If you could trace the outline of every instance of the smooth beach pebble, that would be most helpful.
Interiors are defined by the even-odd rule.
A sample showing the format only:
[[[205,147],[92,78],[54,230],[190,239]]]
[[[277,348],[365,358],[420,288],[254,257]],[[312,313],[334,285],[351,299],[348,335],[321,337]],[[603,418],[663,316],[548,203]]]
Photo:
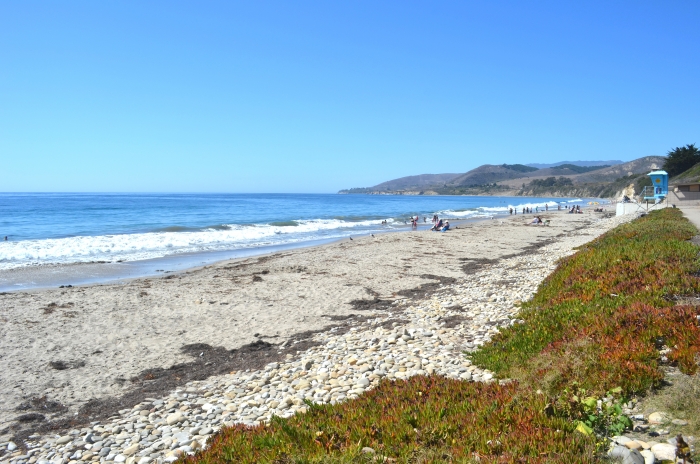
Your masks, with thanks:
[[[177,423],[183,420],[183,415],[179,412],[171,415],[167,417],[166,421],[168,425],[172,425]]]

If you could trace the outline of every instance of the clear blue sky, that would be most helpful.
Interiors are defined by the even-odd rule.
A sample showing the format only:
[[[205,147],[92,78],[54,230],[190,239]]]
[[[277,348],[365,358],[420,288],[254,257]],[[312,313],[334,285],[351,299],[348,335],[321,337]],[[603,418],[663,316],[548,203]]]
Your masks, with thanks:
[[[184,2],[88,1],[53,2],[16,0],[0,2],[0,191],[115,191],[334,192],[342,188],[373,185],[392,178],[421,173],[463,172],[482,164],[549,162],[562,160],[629,159],[662,154],[677,146],[700,141],[700,1],[505,2],[309,1]]]

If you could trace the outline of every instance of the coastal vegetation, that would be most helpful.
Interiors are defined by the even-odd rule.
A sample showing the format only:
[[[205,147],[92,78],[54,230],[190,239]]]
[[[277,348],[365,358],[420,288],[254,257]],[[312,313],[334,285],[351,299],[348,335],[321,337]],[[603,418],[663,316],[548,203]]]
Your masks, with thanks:
[[[645,186],[652,186],[651,178],[645,173],[643,174],[633,174],[620,177],[611,182],[603,187],[596,196],[600,198],[609,198],[615,196],[619,192],[632,184],[634,192],[641,192]]]
[[[308,412],[285,419],[273,418],[268,425],[226,427],[210,440],[207,449],[182,460],[188,464],[243,463],[409,462],[422,463],[457,462],[505,463],[516,462],[598,462],[603,442],[595,436],[617,434],[630,424],[620,407],[630,395],[642,394],[663,384],[662,358],[689,374],[695,373],[700,350],[699,308],[678,303],[680,297],[700,293],[698,247],[688,241],[698,232],[676,209],[665,209],[619,227],[580,248],[575,255],[565,259],[541,285],[533,298],[522,305],[521,323],[501,330],[492,340],[470,356],[473,362],[494,371],[504,382],[486,384],[467,382],[439,377],[413,377],[405,381],[385,381],[356,400],[333,405],[307,404]]]
[[[689,144],[683,147],[677,147],[669,151],[663,166],[663,169],[672,177],[680,174],[694,166],[695,164],[700,163],[700,149],[693,144]]]
[[[700,161],[689,169],[671,178],[670,181],[673,184],[692,183],[696,183],[700,182]]]
[[[520,164],[503,164],[502,167],[508,169],[519,172],[531,172],[536,171],[539,169],[537,168]]]
[[[554,171],[566,171],[564,170],[572,171],[577,174],[590,172],[610,167],[610,165],[604,165],[584,166],[580,166],[572,164],[563,164],[550,168]]]
[[[544,179],[533,179],[527,186],[523,183],[523,189],[529,188],[532,193],[536,195],[549,192],[553,189],[561,190],[562,189],[571,189],[573,186],[573,182],[571,179],[561,176],[557,178],[552,176]]]
[[[698,306],[676,305],[678,297],[700,293],[700,282],[695,274],[699,269],[698,247],[689,241],[698,231],[675,209],[664,209],[624,225],[584,246],[574,255],[562,262],[557,270],[543,282],[533,299],[523,304],[521,315],[523,324],[504,329],[487,345],[473,355],[473,361],[494,371],[497,375],[514,379],[555,396],[575,386],[593,395],[602,395],[618,387],[626,395],[643,393],[662,384],[659,349],[673,347],[666,357],[686,374],[694,374],[697,369],[696,357],[700,352],[700,329],[697,324]]]
[[[611,181],[603,182],[591,182],[579,184],[575,184],[571,178],[562,176],[558,178],[551,177],[546,179],[535,179],[524,185],[516,195],[531,196],[548,195],[565,197],[574,196],[578,196],[600,198],[612,198],[618,196],[621,191],[630,186],[636,192],[641,192],[644,186],[651,185],[651,180],[646,173],[623,176]]]

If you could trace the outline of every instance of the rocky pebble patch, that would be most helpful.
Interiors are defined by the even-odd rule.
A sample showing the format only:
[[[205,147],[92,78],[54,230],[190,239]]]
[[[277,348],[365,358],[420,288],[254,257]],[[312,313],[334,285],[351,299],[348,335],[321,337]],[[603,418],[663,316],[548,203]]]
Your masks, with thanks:
[[[694,454],[694,441],[693,437],[681,437],[672,437],[658,441],[654,439],[646,441],[641,439],[627,436],[616,436],[611,438],[611,442],[608,454],[611,458],[615,459],[625,464],[650,464],[666,462],[685,464],[690,461],[683,459],[684,450],[689,456]],[[683,445],[679,447],[679,438],[683,441]]]
[[[685,464],[691,461],[682,459],[684,454],[695,455],[695,437],[679,433],[675,435],[671,434],[671,428],[680,433],[683,427],[688,426],[688,421],[671,417],[668,413],[660,411],[653,412],[647,415],[639,413],[640,401],[633,399],[623,408],[623,413],[629,417],[633,423],[631,430],[624,435],[611,437],[608,455],[612,458],[626,464],[650,464],[668,462]]]
[[[464,354],[489,340],[499,327],[520,323],[517,317],[519,303],[530,298],[539,284],[555,267],[559,259],[573,253],[575,248],[609,229],[634,218],[630,215],[596,220],[592,224],[529,253],[485,265],[456,282],[440,286],[437,291],[414,299],[396,299],[388,311],[373,311],[365,323],[343,334],[333,330],[315,336],[319,345],[253,372],[237,372],[187,384],[163,398],[151,398],[102,422],[54,436],[34,436],[21,448],[12,442],[0,443],[0,461],[18,464],[62,464],[84,462],[105,462],[140,464],[172,462],[182,455],[206,446],[207,440],[223,426],[239,423],[253,425],[268,421],[273,415],[286,417],[307,411],[307,402],[332,404],[356,398],[383,379],[399,380],[418,375],[441,375],[466,381],[495,382],[493,373],[473,365]]]

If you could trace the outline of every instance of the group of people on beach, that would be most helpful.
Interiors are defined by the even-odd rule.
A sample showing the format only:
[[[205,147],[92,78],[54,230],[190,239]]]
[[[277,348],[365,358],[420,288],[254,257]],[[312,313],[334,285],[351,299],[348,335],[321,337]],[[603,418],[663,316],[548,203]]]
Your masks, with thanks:
[[[535,205],[534,209],[530,207],[523,207],[522,210],[522,214],[529,214],[533,212],[537,212],[536,213],[540,211],[540,207]],[[510,207],[509,210],[509,214],[512,215],[514,214],[517,215],[517,208],[514,208]],[[545,204],[544,209],[544,211],[548,211],[549,207],[548,208],[549,204]],[[558,205],[558,210],[560,210],[562,206]]]
[[[436,213],[432,219],[432,225],[431,231],[440,231],[444,232],[450,229],[449,221],[443,221]],[[545,204],[543,208],[539,206],[531,207],[528,206],[522,207],[521,214],[539,213],[542,208],[547,213],[549,210],[549,205]],[[407,220],[404,220],[404,224],[408,224],[410,222],[413,229],[417,229],[420,220],[418,215],[412,216]],[[567,209],[569,214],[582,214],[583,212],[579,205],[574,205]],[[546,224],[542,220],[540,216],[536,215],[531,224]],[[517,208],[509,207],[509,214],[511,215],[518,214]],[[563,207],[559,204],[557,204],[557,210],[560,211]],[[423,217],[423,222],[427,224],[427,217]],[[382,225],[388,224],[387,220],[383,220]]]
[[[437,231],[444,231],[449,230],[449,222],[445,221],[443,225],[443,221],[439,219],[438,215],[434,215],[432,220],[433,226],[430,230]],[[406,226],[410,221],[412,229],[417,229],[418,225],[420,221],[420,217],[417,215],[408,218],[403,221]],[[387,220],[382,220],[380,224],[385,225],[389,224]],[[427,217],[423,217],[423,223],[427,223]]]
[[[413,216],[409,218],[408,221],[404,221],[404,225],[405,223],[406,225],[409,220],[411,223],[412,228],[415,229],[417,228],[419,221],[419,217],[417,216],[413,217]]]
[[[444,232],[450,229],[450,225],[448,220],[443,223],[442,219],[439,218],[438,215],[434,215],[433,218],[433,227],[429,230],[434,231],[439,231]]]
[[[534,208],[528,207],[522,207],[522,214],[538,213],[540,210],[540,206],[535,206]],[[569,208],[568,213],[582,213],[581,209],[579,205],[576,205]],[[509,215],[518,215],[517,208],[509,207]],[[549,209],[549,205],[545,203],[544,210],[546,213]],[[560,204],[557,204],[557,209],[559,212],[562,208]]]

